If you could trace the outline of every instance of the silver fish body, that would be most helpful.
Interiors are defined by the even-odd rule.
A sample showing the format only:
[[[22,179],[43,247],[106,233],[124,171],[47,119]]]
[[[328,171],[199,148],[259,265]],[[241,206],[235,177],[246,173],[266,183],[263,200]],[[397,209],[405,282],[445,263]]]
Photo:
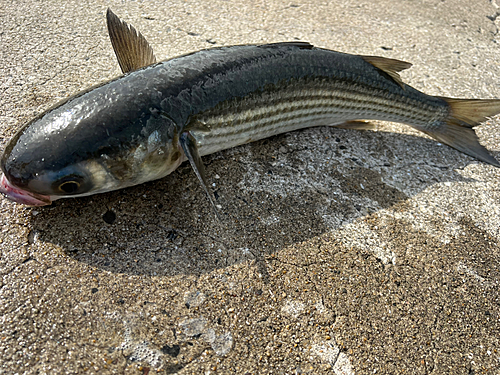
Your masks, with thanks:
[[[401,82],[397,72],[411,65],[400,61],[375,57],[351,55],[313,47],[305,42],[223,47],[199,51],[131,71],[116,79],[73,96],[25,125],[10,142],[4,151],[1,161],[3,175],[0,182],[0,191],[11,200],[30,205],[43,205],[60,198],[83,196],[119,189],[163,177],[175,170],[183,161],[189,160],[207,193],[201,156],[285,132],[313,126],[345,124],[355,120],[384,120],[406,123],[462,151],[494,165],[500,166],[479,143],[472,128],[486,117],[500,112],[500,100],[462,100],[429,96]]]

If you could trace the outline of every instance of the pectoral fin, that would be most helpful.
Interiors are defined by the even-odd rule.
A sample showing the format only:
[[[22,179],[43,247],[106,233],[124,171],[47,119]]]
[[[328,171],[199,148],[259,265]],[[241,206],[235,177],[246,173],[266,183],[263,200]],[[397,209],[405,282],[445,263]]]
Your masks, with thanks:
[[[194,171],[200,182],[212,205],[214,209],[216,215],[218,219],[220,219],[218,213],[215,203],[209,190],[206,178],[204,166],[196,146],[196,141],[192,135],[188,132],[185,132],[180,135],[179,139],[179,143],[182,148]]]
[[[107,13],[107,23],[108,31],[114,51],[122,71],[124,74],[155,63],[156,61],[152,48],[143,36],[132,26],[123,21],[108,8]]]

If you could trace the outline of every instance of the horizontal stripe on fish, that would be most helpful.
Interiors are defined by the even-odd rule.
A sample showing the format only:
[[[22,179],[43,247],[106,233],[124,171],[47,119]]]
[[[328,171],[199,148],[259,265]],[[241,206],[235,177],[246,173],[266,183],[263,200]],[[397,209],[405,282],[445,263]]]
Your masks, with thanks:
[[[317,125],[331,125],[357,119],[371,120],[376,119],[410,123],[415,126],[425,126],[432,122],[444,119],[449,113],[445,101],[437,101],[434,97],[427,103],[404,96],[392,94],[387,98],[370,95],[370,88],[358,86],[353,89],[338,91],[337,86],[346,87],[341,83],[329,86],[333,89],[329,91],[325,88],[301,90],[298,85],[291,85],[296,90],[289,90],[285,87],[264,94],[252,95],[242,99],[235,99],[219,106],[224,110],[217,108],[196,116],[194,121],[202,125],[202,130],[193,130],[202,155],[239,144],[244,143],[281,133]]]
[[[264,94],[250,94],[242,99],[234,99],[222,103],[216,107],[194,117],[202,122],[207,122],[206,118],[216,116],[222,119],[235,117],[239,119],[250,116],[266,116],[274,112],[285,111],[296,107],[309,105],[316,106],[324,104],[341,110],[346,109],[376,110],[385,113],[398,113],[399,108],[401,115],[397,119],[404,118],[411,120],[420,120],[424,126],[438,114],[444,117],[448,110],[446,103],[442,100],[436,102],[436,98],[430,97],[430,103],[426,103],[422,99],[418,100],[405,96],[385,93],[385,95],[378,97],[373,95],[373,90],[368,87],[364,90],[356,90],[338,89],[333,85],[330,90],[323,89],[309,90],[298,87],[293,92],[290,87],[276,88],[275,92]],[[227,121],[216,121],[219,126],[228,127],[232,125]]]

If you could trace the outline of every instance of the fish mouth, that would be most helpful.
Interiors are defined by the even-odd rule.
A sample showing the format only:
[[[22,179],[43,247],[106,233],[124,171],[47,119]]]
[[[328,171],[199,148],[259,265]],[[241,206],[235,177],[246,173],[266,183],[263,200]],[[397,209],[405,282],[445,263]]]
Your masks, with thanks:
[[[40,206],[49,205],[52,203],[50,197],[43,195],[30,192],[20,189],[12,185],[5,176],[3,173],[0,180],[0,193],[4,195],[8,199],[14,202],[30,206]]]

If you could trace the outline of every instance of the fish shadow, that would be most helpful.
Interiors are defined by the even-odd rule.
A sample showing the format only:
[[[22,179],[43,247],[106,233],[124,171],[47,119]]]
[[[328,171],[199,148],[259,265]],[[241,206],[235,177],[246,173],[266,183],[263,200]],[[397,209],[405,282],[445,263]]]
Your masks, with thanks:
[[[265,257],[295,243],[303,242],[386,208],[401,204],[432,185],[450,181],[471,181],[455,171],[472,162],[470,158],[434,141],[413,135],[366,131],[362,132],[322,127],[284,134],[218,153],[204,158],[210,183],[219,209],[220,221],[216,217],[189,165],[185,164],[166,178],[131,188],[85,198],[60,200],[45,208],[38,208],[32,220],[33,232],[38,241],[52,243],[60,247],[69,256],[88,265],[116,273],[139,275],[166,276],[207,273],[217,269],[252,260],[262,265]]]

